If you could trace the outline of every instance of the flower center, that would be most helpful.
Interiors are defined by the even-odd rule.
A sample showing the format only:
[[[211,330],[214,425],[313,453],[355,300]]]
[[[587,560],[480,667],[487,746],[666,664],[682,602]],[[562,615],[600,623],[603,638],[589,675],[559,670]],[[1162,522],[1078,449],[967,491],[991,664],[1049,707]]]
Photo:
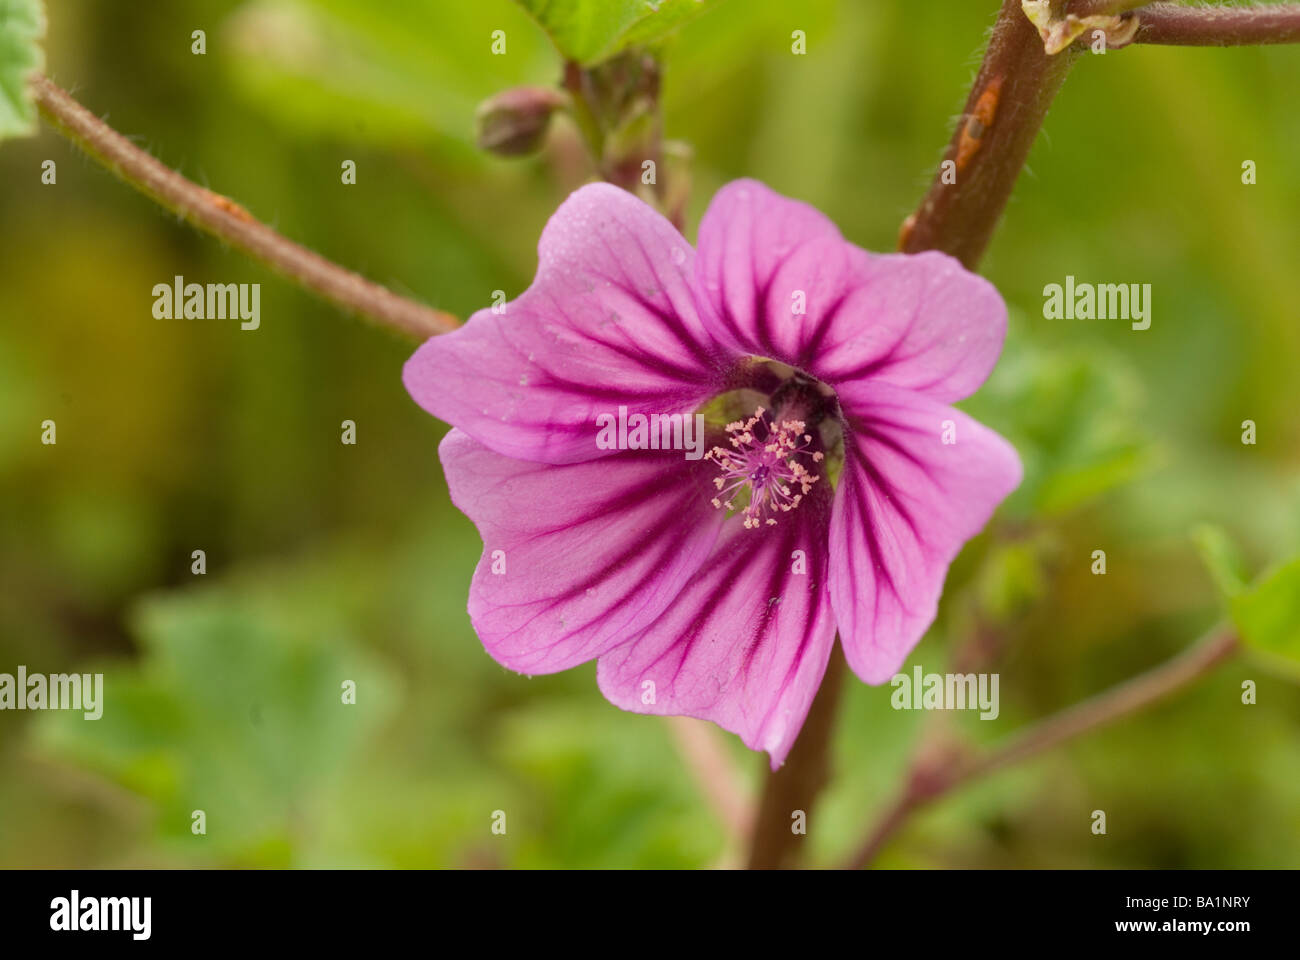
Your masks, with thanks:
[[[786,419],[775,425],[763,407],[759,407],[754,415],[747,420],[730,423],[726,427],[730,448],[715,445],[704,457],[719,466],[721,474],[713,480],[719,495],[711,500],[715,508],[733,509],[738,499],[748,493],[749,501],[743,510],[745,528],[776,525],[777,520],[772,514],[794,510],[820,477],[805,466],[804,460],[817,464],[824,459],[823,453],[809,449],[813,439],[803,420]]]

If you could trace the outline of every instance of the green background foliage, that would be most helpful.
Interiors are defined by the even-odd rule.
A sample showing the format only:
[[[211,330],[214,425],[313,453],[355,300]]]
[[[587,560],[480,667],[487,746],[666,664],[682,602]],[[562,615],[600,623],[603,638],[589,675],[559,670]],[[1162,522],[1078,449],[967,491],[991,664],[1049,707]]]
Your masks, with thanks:
[[[696,17],[717,0],[518,0],[553,40],[558,52],[568,59],[587,65],[609,58],[631,46],[656,46],[680,26]]]
[[[44,12],[40,0],[0,0],[0,140],[13,136],[31,134],[35,121],[35,111],[25,92],[26,78],[42,65],[42,51],[39,43],[45,25]]]
[[[69,714],[0,713],[0,866],[710,866],[736,857],[659,719],[620,713],[599,697],[592,667],[528,680],[500,668],[481,650],[465,615],[466,589],[481,546],[471,525],[449,505],[435,447],[445,428],[414,407],[398,378],[410,346],[337,313],[124,189],[48,130],[0,148],[0,671],[104,671],[108,705],[97,723]],[[1274,656],[1295,653],[1295,563],[1222,602],[1192,530],[1212,523],[1249,571],[1268,570],[1300,548],[1300,330],[1295,311],[1295,264],[1300,261],[1300,50],[1285,48],[1220,50],[1135,48],[1081,60],[1054,107],[983,268],[1013,312],[1009,346],[989,385],[963,406],[1016,442],[1027,481],[953,567],[938,622],[910,661],[939,672],[973,638],[995,638],[1003,710],[995,722],[893,711],[886,688],[850,683],[834,748],[835,782],[809,823],[813,862],[838,859],[889,796],[921,731],[946,719],[954,734],[984,744],[1171,656],[1229,613]],[[336,261],[461,316],[528,285],[546,216],[586,175],[574,128],[560,121],[542,158],[503,162],[472,148],[474,106],[509,85],[555,82],[561,61],[542,27],[509,0],[214,0],[145,5],[63,0],[50,11],[46,64],[52,77],[159,157]],[[856,244],[886,251],[932,175],[997,4],[990,2],[718,0],[681,28],[664,50],[666,133],[695,147],[688,236],[716,187],[751,175],[825,210]],[[917,817],[881,861],[891,866],[1226,867],[1300,866],[1300,686],[1261,660],[1239,659],[1164,705],[959,793]],[[1082,282],[1151,282],[1152,329],[1134,333],[1124,321],[1042,320],[1042,288],[1071,274]],[[173,278],[262,284],[262,325],[153,319],[151,288]],[[653,39],[630,3],[602,6],[619,17],[550,28],[579,57]],[[765,761],[726,738],[753,785]],[[341,679],[358,682],[357,706],[338,704]],[[1090,834],[1091,810],[1107,810],[1109,836]],[[57,446],[39,444],[41,420],[58,422]],[[339,444],[341,420],[357,421],[357,446]],[[507,55],[489,55],[492,30],[507,32]],[[207,551],[207,576],[189,573],[193,549]],[[193,809],[206,810],[208,835],[190,835]],[[507,836],[489,833],[492,811],[508,812]],[[190,54],[192,30],[207,30],[207,55]],[[58,162],[57,186],[39,183],[45,159]],[[1107,551],[1107,575],[1090,574],[1093,550]],[[808,55],[791,55],[794,29],[807,32]],[[357,185],[339,183],[345,159],[357,161]],[[1239,442],[1244,419],[1257,422],[1258,444]],[[1241,704],[1242,681],[1258,683],[1258,704]],[[1258,163],[1258,185],[1239,179],[1246,159]],[[541,21],[566,5],[530,3]]]

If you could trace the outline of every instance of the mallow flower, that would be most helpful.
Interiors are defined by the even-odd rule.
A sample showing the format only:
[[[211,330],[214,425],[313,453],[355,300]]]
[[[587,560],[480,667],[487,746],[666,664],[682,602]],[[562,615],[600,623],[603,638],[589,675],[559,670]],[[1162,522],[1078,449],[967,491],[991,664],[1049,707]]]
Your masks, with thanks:
[[[781,764],[795,741],[825,672],[837,632],[850,668],[868,684],[892,677],[934,619],[948,565],[1022,478],[1019,457],[1003,438],[949,405],[977,390],[995,365],[1006,331],[1006,309],[995,288],[943,253],[873,255],[849,243],[822,213],[744,179],[721,189],[703,217],[695,249],[654,209],[611,184],[584,185],[562,204],[542,232],[535,281],[516,301],[475,313],[463,328],[422,344],[403,369],[406,388],[426,411],[454,426],[439,446],[452,500],[477,526],[485,546],[468,594],[471,620],[488,653],[507,668],[526,674],[552,673],[597,660],[596,681],[607,700],[628,711],[708,718]]]

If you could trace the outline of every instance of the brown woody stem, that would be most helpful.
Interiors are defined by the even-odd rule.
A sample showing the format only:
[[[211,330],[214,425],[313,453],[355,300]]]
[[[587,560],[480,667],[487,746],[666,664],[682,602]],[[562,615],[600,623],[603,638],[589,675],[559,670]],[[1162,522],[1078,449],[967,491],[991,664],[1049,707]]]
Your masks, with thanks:
[[[1044,118],[1069,69],[1073,54],[1048,56],[1039,33],[1023,13],[1019,0],[1003,0],[986,53],[939,172],[917,211],[903,225],[898,246],[905,252],[940,250],[951,254],[972,270],[978,264],[997,225]]]

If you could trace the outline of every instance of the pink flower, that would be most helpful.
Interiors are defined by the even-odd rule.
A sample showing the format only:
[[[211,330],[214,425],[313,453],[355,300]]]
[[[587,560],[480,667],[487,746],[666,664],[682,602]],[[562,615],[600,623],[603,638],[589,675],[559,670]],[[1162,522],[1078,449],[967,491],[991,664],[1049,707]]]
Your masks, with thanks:
[[[586,185],[567,198],[541,234],[536,280],[502,312],[479,310],[461,330],[425,342],[404,367],[404,384],[423,409],[455,426],[439,448],[454,503],[478,526],[485,548],[470,588],[469,615],[488,652],[504,666],[527,674],[554,673],[597,658],[600,691],[623,710],[707,718],[770,754],[773,769],[785,761],[823,676],[837,631],[852,670],[867,683],[880,684],[896,672],[934,618],[948,564],[1022,478],[1019,460],[1007,441],[948,405],[977,390],[997,361],[1006,331],[1005,305],[993,287],[944,254],[872,255],[850,244],[824,216],[753,181],[736,181],[717,193],[700,226],[697,252],[653,209],[613,185]],[[596,438],[623,407],[622,421],[727,408],[730,428],[709,427],[708,456],[693,460],[681,449],[606,449]]]

